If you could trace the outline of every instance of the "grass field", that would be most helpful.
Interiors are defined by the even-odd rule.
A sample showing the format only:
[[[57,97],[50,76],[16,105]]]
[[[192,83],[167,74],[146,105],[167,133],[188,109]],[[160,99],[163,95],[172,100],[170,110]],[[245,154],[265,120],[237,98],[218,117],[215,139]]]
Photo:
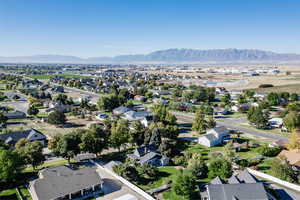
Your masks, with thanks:
[[[26,75],[29,77],[35,79],[44,79],[42,80],[51,79],[52,77],[59,76],[63,76],[67,78],[87,78],[88,76],[81,75],[69,73],[64,73],[60,74],[50,75],[45,74],[37,75]]]
[[[257,92],[264,92],[268,93],[273,92],[281,92],[298,93],[299,95],[300,91],[300,83],[298,84],[292,84],[277,86],[272,87],[268,88],[262,88],[250,89],[253,90]]]

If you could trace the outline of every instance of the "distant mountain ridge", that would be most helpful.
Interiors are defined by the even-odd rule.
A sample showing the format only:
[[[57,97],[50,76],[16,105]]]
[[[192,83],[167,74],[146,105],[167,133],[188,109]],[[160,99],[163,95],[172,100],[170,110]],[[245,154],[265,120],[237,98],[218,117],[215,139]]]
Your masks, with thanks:
[[[131,62],[240,62],[255,61],[260,62],[267,61],[265,62],[280,61],[300,61],[300,54],[276,53],[275,52],[252,49],[214,49],[208,50],[186,49],[166,49],[152,52],[148,54],[125,55],[121,55],[113,57],[98,57],[82,58],[74,56],[52,55],[39,55],[31,56],[9,57],[0,57],[0,62],[20,62],[47,63],[105,63],[110,62],[114,63]]]

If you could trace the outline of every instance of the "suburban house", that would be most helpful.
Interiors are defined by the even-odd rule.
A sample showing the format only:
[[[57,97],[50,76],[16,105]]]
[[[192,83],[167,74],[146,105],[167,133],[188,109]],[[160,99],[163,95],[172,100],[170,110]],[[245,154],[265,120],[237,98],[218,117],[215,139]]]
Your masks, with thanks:
[[[231,107],[231,111],[232,110],[236,112],[248,110],[251,106],[251,104],[242,104],[240,105],[235,105]]]
[[[139,121],[137,120],[141,121],[142,124],[147,127],[151,124],[153,120],[153,116],[152,113],[145,111],[141,111],[137,112],[132,110],[127,112],[122,116],[122,118],[127,120],[130,121]]]
[[[26,114],[24,112],[18,111],[13,111],[15,112],[10,112],[4,113],[4,117],[5,116],[9,119],[22,119],[26,118]]]
[[[165,166],[169,164],[169,158],[166,157],[161,155],[159,151],[157,151],[155,147],[152,145],[146,145],[135,149],[133,153],[134,154],[128,154],[127,157],[137,162],[142,165],[145,164],[150,164],[156,166]]]
[[[228,129],[226,127],[222,126],[218,127],[208,130],[207,133],[198,138],[198,143],[205,146],[210,147],[218,145],[220,145],[225,141],[223,140],[228,139],[230,138],[230,134]]]
[[[264,186],[263,183],[259,183],[255,177],[250,174],[246,169],[240,173],[229,178],[228,183],[227,183],[218,177],[212,180],[209,184],[205,186],[204,190],[200,190],[201,200],[226,200],[224,199],[233,200],[267,200],[271,199]]]
[[[134,100],[141,101],[145,101],[146,99],[146,97],[142,95],[135,95],[134,98]]]
[[[60,101],[55,101],[57,102],[53,102],[49,104],[49,108],[45,111],[48,112],[57,111],[61,112],[66,113],[71,111],[72,105],[67,105],[63,103]]]
[[[268,123],[271,128],[281,128],[283,125],[283,119],[281,118],[273,118],[269,120],[268,119]]]
[[[118,107],[114,109],[113,110],[113,114],[117,115],[121,115],[131,110],[129,108],[124,106],[119,106],[121,107]]]
[[[56,200],[79,199],[87,199],[93,197],[101,192],[103,182],[98,173],[95,169],[88,167],[77,169],[73,169],[69,167],[65,166],[58,166],[44,169],[39,172],[39,178],[30,182],[29,186],[29,190],[33,200]]]
[[[300,171],[300,149],[296,149],[292,150],[282,150],[280,154],[277,156],[282,159],[286,159],[291,166],[292,166],[293,170],[298,171]]]
[[[4,141],[7,144],[13,147],[19,140],[24,138],[31,142],[33,141],[37,141],[41,142],[42,145],[45,146],[47,142],[47,140],[46,136],[42,133],[32,128],[27,130],[14,132],[4,134],[0,134],[0,140]]]

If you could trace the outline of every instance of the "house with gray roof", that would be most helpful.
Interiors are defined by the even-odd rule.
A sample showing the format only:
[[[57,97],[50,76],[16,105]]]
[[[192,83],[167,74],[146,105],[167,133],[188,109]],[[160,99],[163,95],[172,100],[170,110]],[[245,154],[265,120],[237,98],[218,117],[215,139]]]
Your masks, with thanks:
[[[19,140],[24,138],[31,142],[35,141],[39,141],[43,146],[45,146],[47,142],[47,139],[45,135],[39,131],[35,129],[31,128],[26,130],[13,132],[4,134],[0,134],[0,140],[4,141],[7,144],[12,147],[16,146],[15,145]]]
[[[13,111],[15,112],[10,112],[4,113],[4,117],[5,116],[9,119],[22,119],[26,118],[26,114],[24,112],[18,111]]]
[[[114,109],[113,110],[113,114],[117,115],[121,115],[131,110],[130,108],[123,106],[119,106],[121,107],[118,107]]]
[[[137,162],[142,165],[145,164],[150,164],[156,166],[164,166],[169,164],[169,158],[165,157],[166,156],[161,155],[159,151],[157,151],[153,145],[144,145],[134,150],[133,154],[128,154],[127,157]]]
[[[264,184],[257,182],[259,181],[246,170],[243,171],[232,176],[228,179],[227,183],[219,177],[214,178],[206,187],[204,192],[200,192],[201,199],[210,200],[269,200],[269,195],[265,189]]]
[[[225,139],[229,139],[230,138],[230,134],[228,129],[225,127],[223,126],[219,126],[221,127],[216,127],[207,131],[207,133],[203,135],[198,138],[198,143],[205,146],[210,147],[220,145],[224,142]]]
[[[33,200],[56,200],[79,199],[87,199],[93,197],[101,192],[103,182],[101,178],[96,170],[92,168],[88,167],[76,169],[73,169],[67,166],[58,166],[44,169],[39,172],[39,178],[34,180],[30,182],[29,186],[29,190]]]

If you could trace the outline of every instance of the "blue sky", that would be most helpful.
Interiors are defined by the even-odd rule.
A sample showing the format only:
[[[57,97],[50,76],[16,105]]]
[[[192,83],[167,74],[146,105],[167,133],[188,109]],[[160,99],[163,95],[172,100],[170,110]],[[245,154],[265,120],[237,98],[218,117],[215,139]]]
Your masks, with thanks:
[[[187,48],[204,49],[227,48],[242,48],[271,50],[277,52],[300,53],[300,0],[294,0],[0,0],[0,56],[14,56],[44,54],[51,54],[72,55],[85,57],[96,56],[110,56],[124,54],[146,53],[156,50],[171,48]]]

